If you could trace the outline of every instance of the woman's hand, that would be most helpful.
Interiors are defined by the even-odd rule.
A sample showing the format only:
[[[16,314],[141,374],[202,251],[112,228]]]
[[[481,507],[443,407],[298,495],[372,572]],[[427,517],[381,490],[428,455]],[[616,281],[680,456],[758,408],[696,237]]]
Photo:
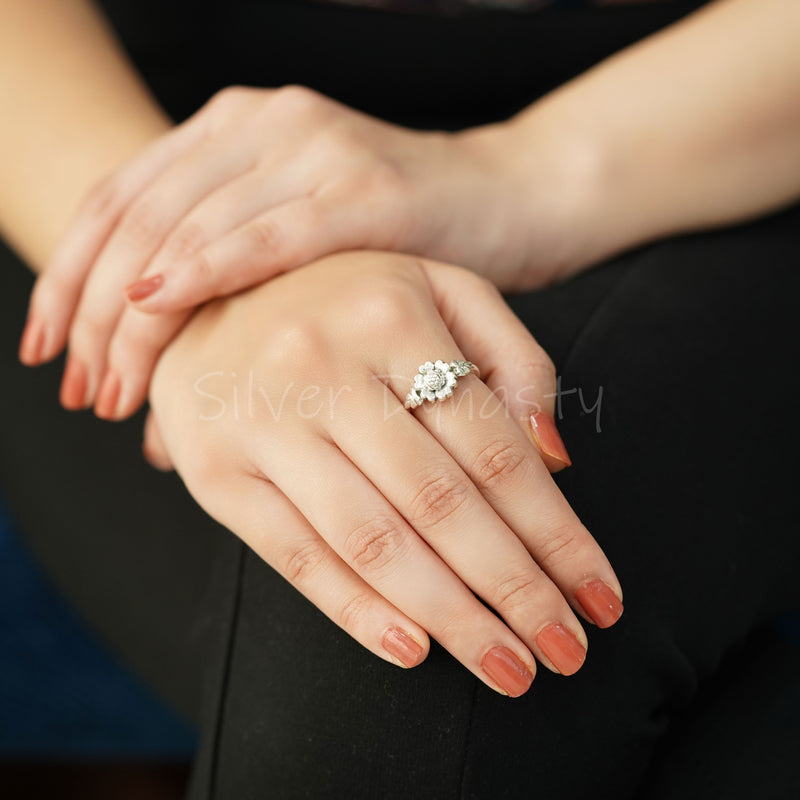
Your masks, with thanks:
[[[532,654],[549,668],[569,675],[581,667],[588,642],[574,611],[604,627],[614,623],[622,611],[620,586],[603,553],[558,490],[524,428],[531,412],[552,410],[555,375],[549,359],[487,281],[465,270],[404,256],[365,252],[332,256],[200,310],[161,357],[152,382],[151,401],[165,450],[200,505],[233,531],[343,629],[377,656],[410,667],[425,659],[429,633],[489,687],[516,697],[526,691],[536,671]],[[485,383],[472,374],[461,378],[451,398],[407,411],[402,406],[420,361],[469,358],[481,367]]]
[[[117,420],[134,412],[145,397],[150,372],[159,352],[187,319],[188,310],[213,297],[230,294],[325,255],[347,249],[375,249],[413,253],[466,266],[491,277],[496,286],[510,285],[524,265],[536,261],[544,278],[556,248],[551,244],[556,187],[564,183],[541,173],[536,179],[551,186],[541,208],[522,198],[532,175],[522,175],[503,125],[454,134],[413,132],[375,120],[301,87],[277,90],[230,88],[216,96],[190,120],[163,136],[94,190],[35,287],[21,357],[30,365],[55,357],[69,339],[70,360],[61,401],[69,408],[83,408],[99,399],[99,415]],[[536,215],[536,241],[531,241],[531,215]],[[133,306],[125,307],[124,287]],[[161,312],[155,319],[139,312]],[[527,135],[523,147],[534,146]]]

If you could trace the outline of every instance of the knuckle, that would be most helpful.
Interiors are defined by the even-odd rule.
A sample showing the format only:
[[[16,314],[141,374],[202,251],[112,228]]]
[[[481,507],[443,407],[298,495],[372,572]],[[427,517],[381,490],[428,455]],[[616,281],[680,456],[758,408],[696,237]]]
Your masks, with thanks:
[[[393,519],[386,517],[376,517],[365,522],[349,533],[345,540],[345,549],[353,563],[358,569],[371,571],[382,570],[394,563],[407,550],[408,538]]]
[[[310,364],[320,364],[327,358],[330,347],[327,338],[312,319],[288,319],[271,326],[269,339],[264,344],[264,357],[276,374],[291,375],[296,374],[298,369]]]
[[[78,314],[73,324],[70,336],[70,346],[78,350],[85,350],[90,344],[96,347],[98,343],[105,340],[113,324],[113,319],[94,310],[82,309]]]
[[[546,379],[555,381],[557,372],[554,362],[552,360],[543,349],[538,348],[537,357],[533,360],[529,361],[525,366],[531,369],[543,374]]]
[[[275,253],[279,251],[282,241],[282,232],[277,224],[272,220],[268,218],[254,220],[245,227],[245,235],[249,237],[250,243],[254,252],[261,254],[262,252]]]
[[[469,493],[467,485],[459,476],[446,472],[424,475],[411,502],[412,518],[416,524],[424,528],[435,528],[447,523],[462,510],[468,498]]]
[[[338,617],[338,622],[343,629],[349,631],[355,631],[362,627],[364,618],[368,616],[370,608],[372,607],[373,599],[368,593],[363,592],[354,595],[345,602],[340,611]]]
[[[231,85],[218,90],[211,98],[208,102],[206,107],[210,110],[223,112],[231,109],[232,106],[236,106],[249,96],[252,91],[249,87],[238,85]]]
[[[188,222],[181,225],[170,234],[163,247],[164,254],[173,261],[192,255],[202,248],[207,242],[207,237],[204,227],[197,223]]]
[[[321,541],[311,541],[298,548],[293,548],[284,558],[282,571],[287,580],[294,584],[303,584],[316,574],[327,561],[329,554],[329,548]]]
[[[294,84],[289,84],[278,89],[273,96],[271,103],[278,108],[280,112],[285,113],[301,115],[311,112],[320,107],[322,103],[322,98],[317,92],[305,86]]]
[[[347,296],[349,312],[364,326],[366,335],[380,341],[384,341],[388,338],[395,341],[398,335],[406,336],[408,331],[414,329],[420,321],[421,304],[418,292],[405,275],[394,278],[389,277],[379,282],[361,282],[342,287]]]
[[[186,267],[191,277],[191,283],[195,286],[215,286],[217,278],[217,272],[209,257],[208,253],[201,249],[192,254]]]
[[[576,559],[582,551],[584,537],[581,527],[577,524],[564,523],[548,529],[543,541],[537,549],[537,561],[546,571],[557,565],[562,565]]]
[[[154,326],[147,324],[129,324],[121,323],[112,339],[109,350],[110,361],[119,365],[125,365],[127,372],[134,363],[141,364],[147,361],[147,356],[153,353],[157,344],[157,338],[154,334]],[[141,322],[148,323],[149,319]]]
[[[121,205],[118,184],[114,176],[108,176],[91,186],[82,205],[82,212],[92,218],[100,218],[104,219],[116,216],[119,212]]]
[[[495,440],[486,445],[475,457],[473,468],[478,484],[491,489],[514,480],[527,465],[527,455],[521,443],[512,437],[503,437]]]
[[[551,380],[555,384],[557,372],[555,364],[545,350],[533,340],[527,339],[520,342],[526,355],[523,360],[515,364],[515,370],[519,372],[532,373],[540,380],[544,381],[547,386]]]
[[[142,199],[137,202],[124,214],[119,227],[120,234],[128,241],[138,244],[151,245],[159,237],[161,226],[161,216],[148,200]]]
[[[498,610],[502,609],[506,614],[522,609],[527,610],[541,586],[542,575],[534,572],[528,572],[521,574],[516,574],[504,578],[496,583],[491,593],[493,604]]]

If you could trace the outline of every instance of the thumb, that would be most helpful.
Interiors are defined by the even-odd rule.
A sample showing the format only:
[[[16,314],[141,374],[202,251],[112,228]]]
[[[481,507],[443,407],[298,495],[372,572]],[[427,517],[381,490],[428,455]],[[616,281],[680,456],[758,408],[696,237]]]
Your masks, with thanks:
[[[481,276],[458,267],[422,261],[439,312],[462,352],[480,368],[481,378],[505,405],[510,416],[517,421],[538,449],[550,472],[558,471],[572,464],[556,427],[554,413],[557,385],[555,368],[550,358],[506,303],[495,286]]]

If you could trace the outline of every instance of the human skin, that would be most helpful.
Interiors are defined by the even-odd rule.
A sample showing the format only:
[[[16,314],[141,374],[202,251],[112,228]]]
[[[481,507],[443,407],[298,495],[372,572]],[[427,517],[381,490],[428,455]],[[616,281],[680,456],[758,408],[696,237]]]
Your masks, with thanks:
[[[746,219],[788,203],[800,193],[800,107],[796,87],[800,71],[800,7],[791,0],[720,0],[672,27],[616,55],[505,122],[453,134],[411,132],[368,118],[300,87],[225,90],[185,124],[161,137],[111,176],[96,184],[37,285],[21,354],[30,365],[54,357],[69,339],[70,356],[62,401],[72,409],[97,403],[98,414],[115,420],[129,415],[142,403],[156,355],[187,318],[185,310],[210,297],[230,293],[333,251],[366,247],[415,253],[472,268],[504,289],[537,287],[579,271],[622,249],[664,235]],[[19,141],[36,121],[34,111],[14,117],[8,154],[33,148]],[[30,217],[16,195],[0,205],[0,216]],[[33,249],[20,223],[8,228],[24,252]],[[136,309],[160,313],[151,319],[126,307],[123,290],[130,283]],[[32,94],[39,90],[42,67],[34,67]],[[142,101],[130,75],[125,88]],[[5,59],[21,60],[18,47]]]
[[[796,6],[777,0],[726,0],[607,62],[509,121],[453,136],[391,133],[392,139],[418,136],[431,144],[431,164],[452,157],[452,184],[432,185],[429,207],[441,205],[456,186],[460,201],[470,201],[450,235],[430,236],[436,257],[458,258],[503,287],[534,286],[564,277],[636,242],[680,230],[729,222],[767,211],[791,200],[800,188],[798,117],[794,88],[798,67],[793,38],[798,19]],[[141,163],[160,177],[190,136],[190,125],[175,131],[143,89],[86,3],[39,0],[20,5],[5,0],[0,57],[10,69],[0,70],[0,107],[12,109],[0,134],[0,160],[9,178],[0,188],[0,228],[34,267],[48,263],[36,290],[20,353],[32,365],[57,354],[69,335],[70,355],[62,398],[68,407],[81,408],[96,401],[102,378],[116,377],[114,402],[106,402],[102,415],[120,419],[144,400],[154,358],[189,317],[186,310],[149,316],[125,306],[123,286],[148,271],[147,263],[124,275],[146,246],[158,252],[169,236],[132,236],[126,246],[123,233],[140,186],[125,187],[126,166],[102,179],[130,155],[136,176]],[[192,478],[193,463],[181,448],[187,422],[158,392],[172,374],[164,368],[154,382],[153,402],[165,446],[162,456],[173,460],[203,506],[213,510],[213,486]],[[463,223],[493,218],[480,193],[464,192],[459,175],[483,175],[484,182],[510,173],[512,161],[516,179],[508,184],[517,213],[487,240],[487,226]],[[185,329],[172,352],[182,353],[181,363],[200,366],[199,341],[230,343],[234,331],[209,324],[205,309]],[[258,302],[296,281],[313,294],[324,260],[251,291]],[[363,362],[372,342],[353,342],[340,330],[347,347],[342,358],[345,376]],[[307,111],[322,101],[303,90],[270,94],[304,104]],[[259,281],[293,265],[266,260],[264,271],[250,276]],[[213,304],[219,313],[252,301],[249,294]],[[477,675],[478,655],[451,647]],[[440,637],[448,634],[424,609],[421,614]],[[572,605],[578,588],[573,584],[558,587]],[[441,332],[441,320],[432,312],[421,322]],[[743,43],[756,53],[744,67],[739,56]],[[240,102],[242,92],[227,93],[216,103]],[[86,191],[93,186],[73,225],[68,224]],[[157,449],[158,431],[151,418],[149,443]],[[535,651],[535,635],[527,630],[521,642]],[[191,269],[191,252],[187,263],[169,260],[171,268]],[[361,244],[388,247],[392,241],[370,239]],[[230,466],[229,477],[243,474],[234,462],[219,461]],[[484,259],[470,264],[468,252],[484,253]],[[307,465],[309,479],[320,478],[314,463]],[[238,525],[220,509],[218,515],[236,530]],[[230,446],[230,459],[242,458],[241,450]],[[541,462],[531,457],[527,469],[541,469]],[[395,237],[396,249],[407,249],[402,237]],[[399,261],[411,272],[418,261]],[[380,158],[381,141],[368,154]],[[125,270],[105,268],[112,263],[125,263]],[[464,275],[450,272],[454,287]],[[455,250],[436,252],[443,241]],[[530,667],[529,654],[515,652]],[[485,372],[487,360],[475,355]],[[659,94],[659,103],[642,99]]]
[[[497,396],[504,390],[527,389],[528,403],[555,387],[555,373],[546,355],[488,282],[466,270],[404,255],[362,251],[333,255],[232,298],[205,306],[164,353],[153,381],[151,400],[165,449],[193,496],[354,638],[377,655],[407,668],[423,661],[432,635],[485,684],[514,697],[527,690],[535,673],[534,657],[554,671],[572,675],[585,661],[587,641],[576,614],[603,627],[616,622],[622,610],[620,585],[603,553],[559,491],[533,445]],[[416,366],[413,354],[426,352],[480,361],[487,381],[470,374],[459,379],[452,398],[442,403],[425,403],[412,414],[402,406]],[[490,341],[471,324],[477,314],[494,331]]]

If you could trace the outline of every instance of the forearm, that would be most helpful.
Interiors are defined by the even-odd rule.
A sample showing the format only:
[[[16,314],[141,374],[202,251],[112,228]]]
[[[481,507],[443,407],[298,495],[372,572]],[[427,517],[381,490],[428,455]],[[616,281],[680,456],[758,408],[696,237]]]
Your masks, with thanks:
[[[518,170],[531,174],[530,191],[550,191],[566,218],[568,233],[560,254],[560,275],[568,274],[633,245],[674,233],[736,222],[779,208],[800,196],[800,4],[795,0],[719,0],[676,25],[616,55],[527,109],[510,122],[509,130],[517,140]],[[562,179],[562,186],[533,185],[542,173]],[[542,157],[552,160],[543,170]]]
[[[169,125],[169,121],[146,90],[89,0],[0,0],[0,140],[0,232],[23,256],[34,269],[40,269],[89,187]]]

